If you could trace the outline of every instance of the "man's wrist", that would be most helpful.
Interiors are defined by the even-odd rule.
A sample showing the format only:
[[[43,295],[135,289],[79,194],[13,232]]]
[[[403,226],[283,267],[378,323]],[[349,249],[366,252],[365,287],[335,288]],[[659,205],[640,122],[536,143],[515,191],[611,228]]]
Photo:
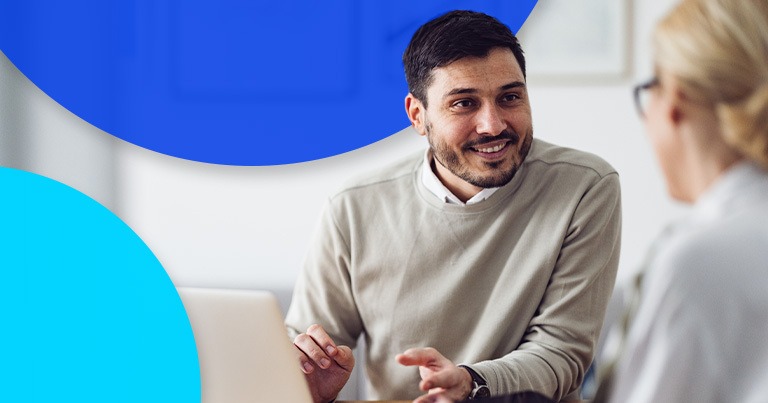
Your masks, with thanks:
[[[459,367],[463,368],[469,376],[470,391],[467,397],[469,399],[477,399],[481,398],[490,397],[490,390],[485,379],[475,371],[471,368],[465,365],[459,365]]]
[[[471,375],[466,366],[460,365],[462,366],[458,366],[464,371],[462,371],[463,385],[466,385],[466,393],[464,393],[464,399],[468,398],[469,396],[472,392],[474,387],[474,383]]]

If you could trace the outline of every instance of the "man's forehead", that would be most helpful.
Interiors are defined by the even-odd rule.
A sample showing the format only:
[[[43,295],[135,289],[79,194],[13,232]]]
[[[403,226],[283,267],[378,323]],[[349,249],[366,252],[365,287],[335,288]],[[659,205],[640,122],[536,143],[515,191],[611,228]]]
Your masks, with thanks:
[[[510,49],[493,49],[486,57],[480,57],[468,56],[432,70],[429,88],[445,93],[464,88],[469,89],[490,88],[499,89],[512,83],[525,83],[525,78],[519,64]]]

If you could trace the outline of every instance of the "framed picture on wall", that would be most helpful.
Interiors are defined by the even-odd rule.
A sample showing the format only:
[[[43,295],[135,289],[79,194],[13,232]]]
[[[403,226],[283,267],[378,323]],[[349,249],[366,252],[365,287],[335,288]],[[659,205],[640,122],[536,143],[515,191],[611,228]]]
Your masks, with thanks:
[[[526,56],[528,76],[534,82],[570,82],[622,80],[630,75],[630,65],[631,26],[629,17],[630,7],[630,0],[540,0],[518,34]]]

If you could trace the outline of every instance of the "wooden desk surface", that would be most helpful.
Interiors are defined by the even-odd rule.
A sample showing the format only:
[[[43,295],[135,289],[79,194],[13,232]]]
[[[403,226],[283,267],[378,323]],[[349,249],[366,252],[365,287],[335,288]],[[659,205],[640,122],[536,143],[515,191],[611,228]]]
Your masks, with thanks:
[[[352,401],[337,401],[337,403],[409,403],[412,401],[408,400],[387,400],[371,401],[356,400]]]
[[[410,400],[379,400],[375,401],[359,400],[348,401],[350,400],[345,400],[343,401],[338,401],[335,403],[410,403]],[[587,403],[587,401],[573,400],[575,401],[563,401],[560,403]]]

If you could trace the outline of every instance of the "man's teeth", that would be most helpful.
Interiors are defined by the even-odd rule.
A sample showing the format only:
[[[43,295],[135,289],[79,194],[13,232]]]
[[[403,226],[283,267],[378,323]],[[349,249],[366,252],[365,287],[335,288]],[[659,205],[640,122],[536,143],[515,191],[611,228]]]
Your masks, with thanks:
[[[483,153],[492,153],[497,152],[504,148],[505,147],[507,143],[504,143],[491,148],[477,148],[476,150]]]

